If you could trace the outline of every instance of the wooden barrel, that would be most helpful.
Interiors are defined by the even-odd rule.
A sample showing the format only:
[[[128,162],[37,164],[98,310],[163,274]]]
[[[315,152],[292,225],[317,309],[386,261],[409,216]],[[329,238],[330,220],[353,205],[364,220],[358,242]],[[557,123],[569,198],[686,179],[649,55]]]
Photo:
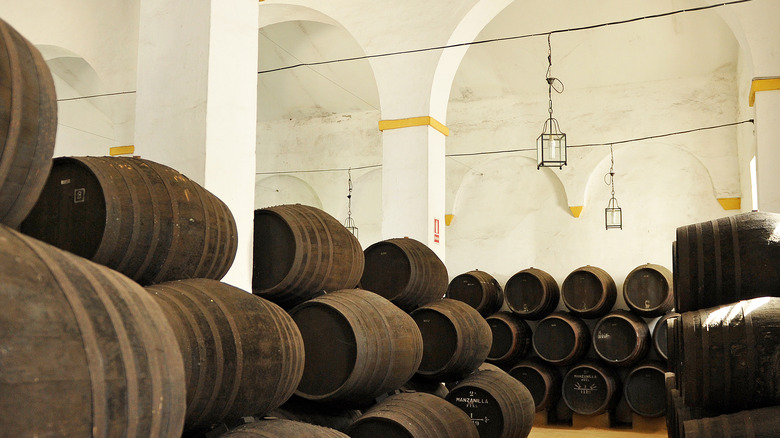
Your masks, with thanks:
[[[542,360],[557,366],[568,365],[578,361],[586,354],[590,344],[590,333],[588,328],[579,317],[565,312],[555,312],[540,321],[532,335],[532,345],[536,353]]]
[[[679,349],[683,355],[681,361],[683,365],[678,374],[682,387],[682,394],[685,404],[709,409],[718,414],[735,412],[780,404],[780,363],[778,349],[780,342],[780,298],[764,297],[713,308],[683,313],[679,320],[682,332]]]
[[[644,317],[655,317],[660,316],[671,310],[674,304],[674,298],[672,276],[672,272],[660,265],[648,263],[635,268],[626,277],[623,284],[623,297],[630,310]]]
[[[464,302],[474,308],[484,317],[486,317],[500,310],[504,302],[504,293],[498,281],[489,274],[478,270],[474,270],[457,276],[450,282],[445,295],[448,298]]]
[[[124,157],[63,157],[54,159],[53,168],[36,205],[20,227],[24,233],[123,273],[143,285],[188,278],[202,278],[221,279],[229,269],[236,255],[237,233],[234,218],[226,205],[214,195],[172,168],[147,160]]]
[[[296,396],[294,396],[281,406],[266,414],[267,418],[276,418],[290,420],[312,424],[325,427],[343,432],[363,414],[359,410],[336,407],[306,400]]]
[[[650,338],[648,326],[641,318],[625,310],[616,310],[606,315],[599,320],[593,329],[592,342],[595,353],[608,364],[615,366],[630,366],[644,358],[650,347]]]
[[[529,324],[513,313],[502,311],[494,314],[485,318],[490,328],[492,336],[492,343],[486,359],[489,362],[501,365],[511,364],[523,358],[530,351],[532,332]]]
[[[706,411],[699,407],[689,407],[684,404],[679,390],[673,387],[677,383],[675,379],[670,382],[669,375],[674,375],[674,373],[666,373],[666,385],[667,389],[666,408],[666,421],[668,434],[670,438],[685,438],[684,423],[689,420],[702,418],[708,416]]]
[[[652,339],[653,347],[659,356],[664,360],[668,359],[668,339],[667,335],[668,331],[668,326],[667,321],[674,318],[678,318],[680,315],[675,312],[670,312],[659,318],[652,332]]]
[[[352,438],[480,438],[480,434],[471,419],[464,412],[442,398],[426,393],[401,393],[387,398],[367,411],[351,426],[347,430],[347,434]]]
[[[369,291],[356,289],[337,291],[309,300],[292,309],[290,313],[300,330],[305,346],[305,371],[295,394],[308,400],[360,404],[400,387],[414,375],[423,357],[423,339],[413,319],[386,299]]]
[[[187,412],[184,430],[205,429],[218,422],[232,422],[246,416],[262,415],[284,403],[293,393],[301,379],[304,365],[304,346],[300,333],[292,318],[277,305],[227,284],[208,279],[189,279],[148,286],[147,291],[156,299],[172,326],[184,358],[187,387]]]
[[[627,374],[623,384],[624,397],[630,409],[634,412],[642,416],[649,417],[660,417],[665,415],[666,411],[665,369],[661,362],[649,361],[634,366]]]
[[[446,385],[442,382],[431,380],[415,375],[410,380],[397,390],[399,392],[424,392],[443,398],[446,396],[449,391]]]
[[[252,288],[254,293],[272,301],[287,309],[324,292],[353,288],[357,286],[364,269],[364,255],[358,240],[338,221],[326,212],[310,206],[297,204],[279,206],[256,210],[254,216],[254,246]]]
[[[780,295],[780,270],[774,269],[780,262],[780,241],[775,231],[780,225],[780,214],[761,212],[750,212],[677,228],[676,261],[678,268],[674,270],[675,308],[679,313],[717,306],[751,298]]]
[[[502,371],[485,370],[487,371],[477,371],[460,382],[450,391],[445,399],[465,412],[476,426],[481,438],[523,438],[529,435],[535,416],[535,407],[533,397],[526,387],[508,374]]]
[[[234,438],[312,438],[349,438],[349,436],[336,430],[329,428],[301,422],[284,419],[263,419],[258,421],[240,426],[220,436]]]
[[[560,297],[560,293],[558,285],[554,278],[546,272],[535,268],[529,268],[516,273],[507,281],[504,292],[506,302],[510,310],[525,319],[532,320],[539,320],[553,312],[558,305]]]
[[[614,372],[607,367],[590,361],[574,365],[564,376],[562,386],[562,395],[564,402],[573,412],[583,415],[595,415],[603,413],[612,408],[618,400],[619,383]]]
[[[51,73],[37,48],[4,21],[0,20],[0,223],[16,229],[33,207],[45,183],[50,171],[57,127],[57,106],[55,89]]]
[[[0,436],[78,436],[181,437],[185,411],[185,384],[182,357],[171,327],[157,304],[140,286],[118,273],[23,235],[0,225],[0,407]]]
[[[592,266],[585,266],[572,271],[563,282],[561,290],[561,296],[564,304],[570,312],[583,318],[599,318],[609,312],[615,304],[617,295],[616,286],[613,279],[607,272],[600,268]]]
[[[416,240],[407,238],[383,240],[370,246],[364,251],[365,259],[365,268],[360,283],[361,287],[374,292],[388,299],[399,307],[406,311],[410,311],[429,302],[440,299],[445,295],[448,285],[448,276],[446,267],[436,254],[424,244]]]
[[[492,345],[491,329],[483,317],[473,308],[462,302],[446,298],[431,302],[410,313],[422,335],[424,350],[421,362],[417,371],[419,376],[440,381],[450,381],[459,380],[475,370],[485,361]]]
[[[532,395],[537,412],[547,410],[553,408],[560,397],[561,393],[561,376],[557,369],[552,368],[541,361],[532,359],[521,361],[509,370],[508,374],[516,379],[526,387]]]
[[[759,409],[743,411],[736,413],[707,418],[695,419],[684,421],[683,427],[685,438],[754,438],[775,437],[780,435],[780,406],[773,406]]]

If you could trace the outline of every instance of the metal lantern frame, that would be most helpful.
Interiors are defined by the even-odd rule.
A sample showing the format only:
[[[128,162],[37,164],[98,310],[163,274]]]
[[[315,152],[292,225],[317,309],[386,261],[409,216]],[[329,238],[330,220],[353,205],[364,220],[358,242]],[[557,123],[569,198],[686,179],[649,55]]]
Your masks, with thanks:
[[[351,175],[351,167],[348,171],[348,196],[347,194],[348,202],[348,215],[345,221],[344,225],[347,230],[355,236],[355,238],[359,238],[359,230],[354,221],[351,215],[352,214],[351,207],[352,195],[353,187]]]
[[[553,116],[553,110],[552,91],[554,90],[559,93],[563,93],[564,87],[562,81],[551,76],[552,60],[550,34],[548,34],[548,67],[546,77],[546,81],[548,85],[548,117],[544,124],[542,133],[537,139],[537,170],[543,167],[557,167],[560,169],[567,164],[567,145],[566,134],[561,131],[558,121]],[[556,84],[560,84],[560,90],[556,88]]]
[[[622,229],[622,211],[615,196],[614,175],[614,163],[613,146],[610,144],[610,149],[611,165],[609,173],[604,176],[609,178],[608,185],[611,185],[611,197],[605,210],[605,226],[606,230],[613,229]]]

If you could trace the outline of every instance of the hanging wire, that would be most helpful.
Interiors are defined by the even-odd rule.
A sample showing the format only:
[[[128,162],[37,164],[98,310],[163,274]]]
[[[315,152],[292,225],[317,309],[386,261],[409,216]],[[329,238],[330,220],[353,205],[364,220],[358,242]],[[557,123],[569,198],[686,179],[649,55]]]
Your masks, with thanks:
[[[352,212],[351,209],[353,186],[351,175],[351,167],[348,170],[348,196],[347,194],[348,202],[348,215],[344,225],[357,239],[359,232],[351,215]]]
[[[609,172],[604,176],[604,180],[606,185],[611,185],[612,190],[611,194],[613,199],[615,197],[614,182],[614,163],[613,146],[614,145],[610,144],[610,153],[611,163]]]

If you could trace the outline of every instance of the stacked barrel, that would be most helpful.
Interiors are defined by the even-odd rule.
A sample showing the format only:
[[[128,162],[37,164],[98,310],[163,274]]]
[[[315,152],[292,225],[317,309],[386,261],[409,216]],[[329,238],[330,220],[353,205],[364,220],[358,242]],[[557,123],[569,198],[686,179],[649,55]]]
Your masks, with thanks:
[[[780,404],[780,366],[778,360],[780,348],[780,245],[777,233],[780,228],[780,214],[751,212],[678,228],[673,248],[676,306],[681,315],[668,323],[668,354],[670,373],[666,374],[668,409],[667,420],[669,435],[674,437],[776,436],[779,425],[777,411]]]

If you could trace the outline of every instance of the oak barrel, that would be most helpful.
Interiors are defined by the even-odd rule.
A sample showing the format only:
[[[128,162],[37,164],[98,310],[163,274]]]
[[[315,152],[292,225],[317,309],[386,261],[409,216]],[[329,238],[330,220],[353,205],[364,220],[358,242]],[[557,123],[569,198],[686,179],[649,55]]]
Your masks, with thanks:
[[[780,405],[780,313],[780,298],[762,297],[708,309],[682,313],[678,321],[682,335],[676,340],[679,344],[676,354],[680,355],[681,368],[678,373],[685,404],[709,409],[717,414],[732,413],[741,410]]]
[[[537,412],[547,410],[554,407],[561,394],[561,376],[557,369],[550,366],[539,360],[532,359],[528,359],[519,362],[508,371],[508,374],[516,379],[526,387],[532,395]]]
[[[293,396],[281,406],[266,414],[268,418],[276,418],[290,420],[312,424],[329,428],[343,432],[363,414],[358,410],[331,406],[303,399],[297,396]]]
[[[492,342],[491,329],[483,317],[473,308],[462,302],[446,298],[431,302],[413,311],[411,315],[422,335],[424,352],[417,373],[421,377],[443,381],[459,380],[475,370],[484,362],[491,348]]]
[[[144,289],[121,274],[16,232],[0,225],[0,407],[0,436],[61,436],[82,437],[103,436],[152,437],[181,437],[185,411],[185,384],[182,357],[171,327],[159,307]]]
[[[623,284],[623,297],[630,310],[643,317],[655,317],[660,316],[672,309],[674,302],[672,271],[660,265],[648,263],[637,267],[630,272],[626,277]]]
[[[766,438],[780,436],[780,406],[774,406],[759,409],[742,411],[737,413],[721,415],[722,416],[688,420],[683,422],[684,438]]]
[[[365,249],[365,268],[360,283],[361,287],[374,292],[388,299],[407,312],[432,301],[440,299],[445,295],[448,285],[448,274],[445,265],[433,251],[420,241],[408,238],[398,238],[378,242]]]
[[[298,396],[315,401],[361,404],[400,387],[414,375],[423,357],[423,339],[415,321],[407,314],[386,299],[372,292],[358,289],[338,291],[314,298],[293,308],[290,313],[300,330],[305,345],[305,366],[301,381],[296,391]]]
[[[675,307],[678,312],[697,310],[757,297],[780,295],[780,270],[775,269],[780,262],[780,240],[776,233],[780,223],[780,214],[763,212],[749,212],[677,228],[675,249],[676,267],[674,271]]]
[[[668,359],[668,326],[667,321],[680,316],[677,312],[669,312],[657,320],[656,324],[651,335],[653,347],[659,356],[664,360]]]
[[[475,424],[481,438],[524,438],[529,434],[535,417],[535,410],[534,400],[531,394],[523,384],[502,370],[486,370],[475,372],[460,382],[449,392],[446,399],[465,412]]]
[[[458,275],[450,282],[445,295],[448,298],[464,302],[474,308],[484,317],[486,317],[500,310],[504,302],[504,295],[503,290],[497,280],[489,274],[478,270],[474,270]]]
[[[57,127],[57,106],[55,89],[51,73],[37,48],[4,21],[0,20],[0,223],[16,229],[33,207],[45,183],[50,171]]]
[[[592,337],[592,345],[597,356],[609,364],[615,366],[629,366],[644,358],[650,347],[650,338],[648,326],[643,319],[630,312],[623,310],[616,310],[602,317],[594,327]]]
[[[143,285],[188,278],[204,278],[221,279],[229,269],[236,255],[237,234],[235,221],[228,207],[214,195],[172,168],[147,160],[125,157],[62,157],[54,159],[52,170],[36,205],[21,226],[21,232],[121,272]]]
[[[634,366],[627,374],[623,386],[623,393],[628,406],[633,412],[646,417],[660,417],[666,414],[665,368],[660,362],[652,361],[647,361]]]
[[[583,415],[594,415],[603,413],[612,408],[618,400],[619,382],[615,373],[606,366],[593,362],[587,361],[572,367],[563,378],[562,388],[562,395],[564,402],[573,412]]]
[[[540,321],[532,335],[532,346],[540,359],[557,366],[568,365],[578,361],[587,353],[591,339],[589,329],[579,317],[565,312],[554,312]]]
[[[326,438],[349,438],[349,436],[336,430],[329,428],[301,422],[283,419],[263,419],[258,421],[240,426],[220,436],[228,438]]]
[[[364,263],[363,251],[357,239],[340,222],[324,211],[310,206],[296,204],[278,206],[255,210],[254,217],[254,232],[252,288],[254,293],[272,301],[287,309],[322,293],[356,287],[363,273]]]
[[[525,319],[532,320],[538,320],[552,313],[558,305],[560,298],[560,292],[558,284],[552,276],[546,272],[535,268],[528,268],[513,275],[507,282],[504,289],[505,300],[510,310]]]
[[[183,355],[187,382],[187,413],[185,423],[185,430],[205,429],[218,422],[232,422],[247,416],[262,415],[284,403],[293,393],[301,379],[304,365],[304,346],[300,333],[292,318],[277,305],[232,286],[212,279],[189,279],[148,286],[147,290],[156,300],[171,324]]]
[[[354,423],[347,430],[347,434],[352,438],[479,438],[480,434],[469,416],[452,404],[439,397],[425,393],[401,393],[387,398],[367,411]]]
[[[490,328],[492,336],[492,344],[487,356],[486,361],[501,365],[505,365],[512,364],[523,358],[530,351],[532,333],[530,325],[518,316],[510,312],[502,311],[494,314],[485,318]]]
[[[617,297],[616,286],[613,279],[607,272],[600,268],[592,266],[583,266],[572,271],[563,282],[561,289],[561,297],[566,308],[572,313],[586,319],[597,318],[603,316],[611,310],[615,303]]]

